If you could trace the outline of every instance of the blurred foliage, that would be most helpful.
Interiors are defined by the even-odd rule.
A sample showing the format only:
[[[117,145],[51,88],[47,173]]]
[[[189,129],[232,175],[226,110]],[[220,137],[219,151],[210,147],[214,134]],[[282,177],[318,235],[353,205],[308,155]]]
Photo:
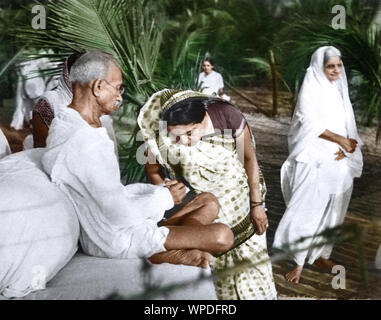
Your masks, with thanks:
[[[282,74],[291,88],[297,90],[302,81],[312,53],[320,46],[331,45],[335,46],[341,50],[350,85],[350,95],[355,108],[358,114],[362,115],[365,123],[370,125],[372,120],[380,118],[381,104],[381,35],[380,30],[371,36],[373,19],[377,12],[377,7],[374,6],[375,2],[363,1],[336,1],[324,0],[319,2],[311,1],[303,1],[298,9],[288,13],[282,28],[275,37],[276,49],[278,54]],[[324,14],[328,10],[339,3],[346,7],[346,28],[337,30],[332,29],[330,17]]]
[[[381,111],[380,26],[376,21],[381,18],[381,3],[376,0],[185,0],[111,0],[49,0],[44,2],[47,12],[47,30],[33,30],[30,25],[30,7],[34,1],[20,1],[14,2],[0,11],[2,30],[0,34],[2,47],[0,59],[0,67],[4,67],[23,45],[45,50],[53,48],[55,58],[60,59],[72,52],[87,49],[97,49],[112,53],[120,60],[123,70],[127,92],[124,104],[119,113],[118,131],[122,133],[120,148],[121,152],[122,174],[128,182],[142,180],[144,169],[133,160],[141,142],[134,141],[137,132],[136,117],[139,109],[152,93],[165,87],[197,89],[197,78],[203,58],[208,55],[215,59],[217,69],[227,81],[235,86],[270,86],[269,51],[274,51],[283,87],[297,93],[312,54],[317,47],[324,45],[335,45],[341,50],[350,82],[350,93],[357,114],[369,125],[380,118]],[[334,30],[331,25],[334,15],[332,9],[334,5],[343,5],[346,9],[346,30]]]
[[[26,19],[25,11],[16,9],[11,4],[7,5],[1,4],[0,11],[0,100],[12,97],[12,85],[15,81],[15,74],[11,72],[7,72],[12,66],[13,57],[17,54],[17,48],[14,44],[14,38],[10,34],[10,30],[14,25],[14,23]]]

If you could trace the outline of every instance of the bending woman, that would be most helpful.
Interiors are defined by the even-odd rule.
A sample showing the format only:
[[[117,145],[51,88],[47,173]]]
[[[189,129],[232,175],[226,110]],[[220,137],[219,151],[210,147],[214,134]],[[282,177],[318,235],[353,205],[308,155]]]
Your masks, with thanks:
[[[288,140],[290,155],[281,168],[281,181],[283,194],[287,207],[276,232],[273,246],[280,249],[291,244],[304,237],[308,239],[290,247],[295,252],[290,254],[296,264],[295,268],[285,276],[288,281],[299,283],[305,260],[312,264],[317,260],[318,265],[327,267],[331,270],[334,264],[329,258],[333,248],[332,244],[318,245],[324,243],[324,239],[315,236],[328,228],[337,227],[343,223],[351,196],[354,178],[361,176],[363,163],[360,147],[362,143],[357,131],[355,119],[351,103],[349,98],[347,80],[341,57],[340,51],[333,47],[320,47],[313,55],[302,86],[288,136]]]
[[[229,225],[235,233],[235,248],[215,259],[213,265],[216,276],[217,294],[220,299],[275,299],[276,295],[271,265],[267,251],[265,231],[268,227],[268,221],[264,206],[264,199],[266,191],[264,180],[257,163],[251,132],[244,118],[237,108],[219,99],[194,91],[178,91],[166,89],[154,94],[141,110],[138,121],[149,150],[146,168],[151,180],[159,184],[165,179],[161,174],[161,166],[167,169],[172,179],[182,180],[197,192],[212,192],[218,199],[221,207],[218,216],[218,221]],[[242,270],[235,270],[226,275],[219,274],[229,268],[237,267],[241,263],[253,264]]]

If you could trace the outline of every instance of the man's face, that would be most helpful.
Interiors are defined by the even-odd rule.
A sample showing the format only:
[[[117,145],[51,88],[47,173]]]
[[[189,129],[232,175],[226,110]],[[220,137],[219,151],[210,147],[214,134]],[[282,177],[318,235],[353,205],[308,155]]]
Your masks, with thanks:
[[[342,70],[342,62],[340,57],[331,57],[327,62],[324,67],[324,72],[329,81],[334,81],[338,80],[341,74]]]
[[[103,83],[102,84],[102,88],[103,88],[99,97],[99,103],[101,106],[103,114],[111,114],[118,110],[123,101],[120,91],[123,87],[123,79],[121,70],[117,66],[113,66],[110,71],[106,79],[102,79]]]

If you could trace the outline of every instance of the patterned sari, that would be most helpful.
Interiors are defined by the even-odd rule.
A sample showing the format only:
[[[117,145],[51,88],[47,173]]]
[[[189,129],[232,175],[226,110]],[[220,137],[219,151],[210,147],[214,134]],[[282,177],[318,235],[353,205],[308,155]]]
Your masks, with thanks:
[[[167,169],[172,179],[185,179],[197,193],[212,192],[218,199],[221,206],[217,221],[226,224],[232,228],[235,236],[235,244],[234,248],[222,255],[215,258],[212,267],[214,272],[218,299],[227,300],[250,299],[275,299],[277,295],[275,288],[270,260],[267,252],[266,235],[257,236],[249,219],[250,207],[250,190],[245,169],[238,157],[235,140],[231,134],[215,134],[206,136],[194,146],[189,147],[176,142],[167,132],[165,124],[159,124],[162,113],[179,101],[193,96],[208,97],[203,94],[191,91],[176,91],[164,90],[155,94],[141,110],[138,120],[144,138],[151,152],[159,163]],[[260,183],[263,200],[266,192],[265,182],[260,172]]]

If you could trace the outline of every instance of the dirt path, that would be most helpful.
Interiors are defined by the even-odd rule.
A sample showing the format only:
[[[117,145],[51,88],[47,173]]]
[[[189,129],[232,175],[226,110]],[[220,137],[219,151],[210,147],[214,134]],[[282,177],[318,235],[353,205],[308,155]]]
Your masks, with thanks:
[[[290,262],[286,261],[272,264],[277,288],[281,298],[343,299],[360,299],[364,298],[381,299],[381,270],[374,269],[374,261],[378,247],[381,243],[381,145],[376,147],[374,141],[375,130],[360,127],[359,131],[365,142],[364,153],[364,170],[361,178],[355,180],[354,190],[345,224],[355,223],[362,229],[362,237],[355,243],[346,243],[335,247],[332,257],[335,261],[345,267],[346,275],[346,289],[333,289],[332,281],[335,274],[322,273],[313,266],[307,266],[304,271],[302,282],[298,285],[291,284],[284,280],[284,275],[294,265]],[[290,119],[289,115],[291,110],[290,106],[281,110],[281,117],[274,120],[263,115],[252,112],[252,108],[247,102],[235,95],[231,94],[236,103],[244,112],[256,138],[258,158],[268,186],[267,203],[269,211],[270,227],[267,235],[269,248],[271,248],[275,231],[285,210],[283,198],[280,187],[280,169],[288,154],[287,141],[287,135]],[[361,266],[361,260],[358,250],[359,246],[363,250],[362,254],[364,258],[363,265],[366,271],[367,282],[362,281],[360,270]],[[271,108],[271,101],[267,102],[267,108]],[[255,94],[250,96],[255,100]],[[246,92],[249,96],[251,92]]]

